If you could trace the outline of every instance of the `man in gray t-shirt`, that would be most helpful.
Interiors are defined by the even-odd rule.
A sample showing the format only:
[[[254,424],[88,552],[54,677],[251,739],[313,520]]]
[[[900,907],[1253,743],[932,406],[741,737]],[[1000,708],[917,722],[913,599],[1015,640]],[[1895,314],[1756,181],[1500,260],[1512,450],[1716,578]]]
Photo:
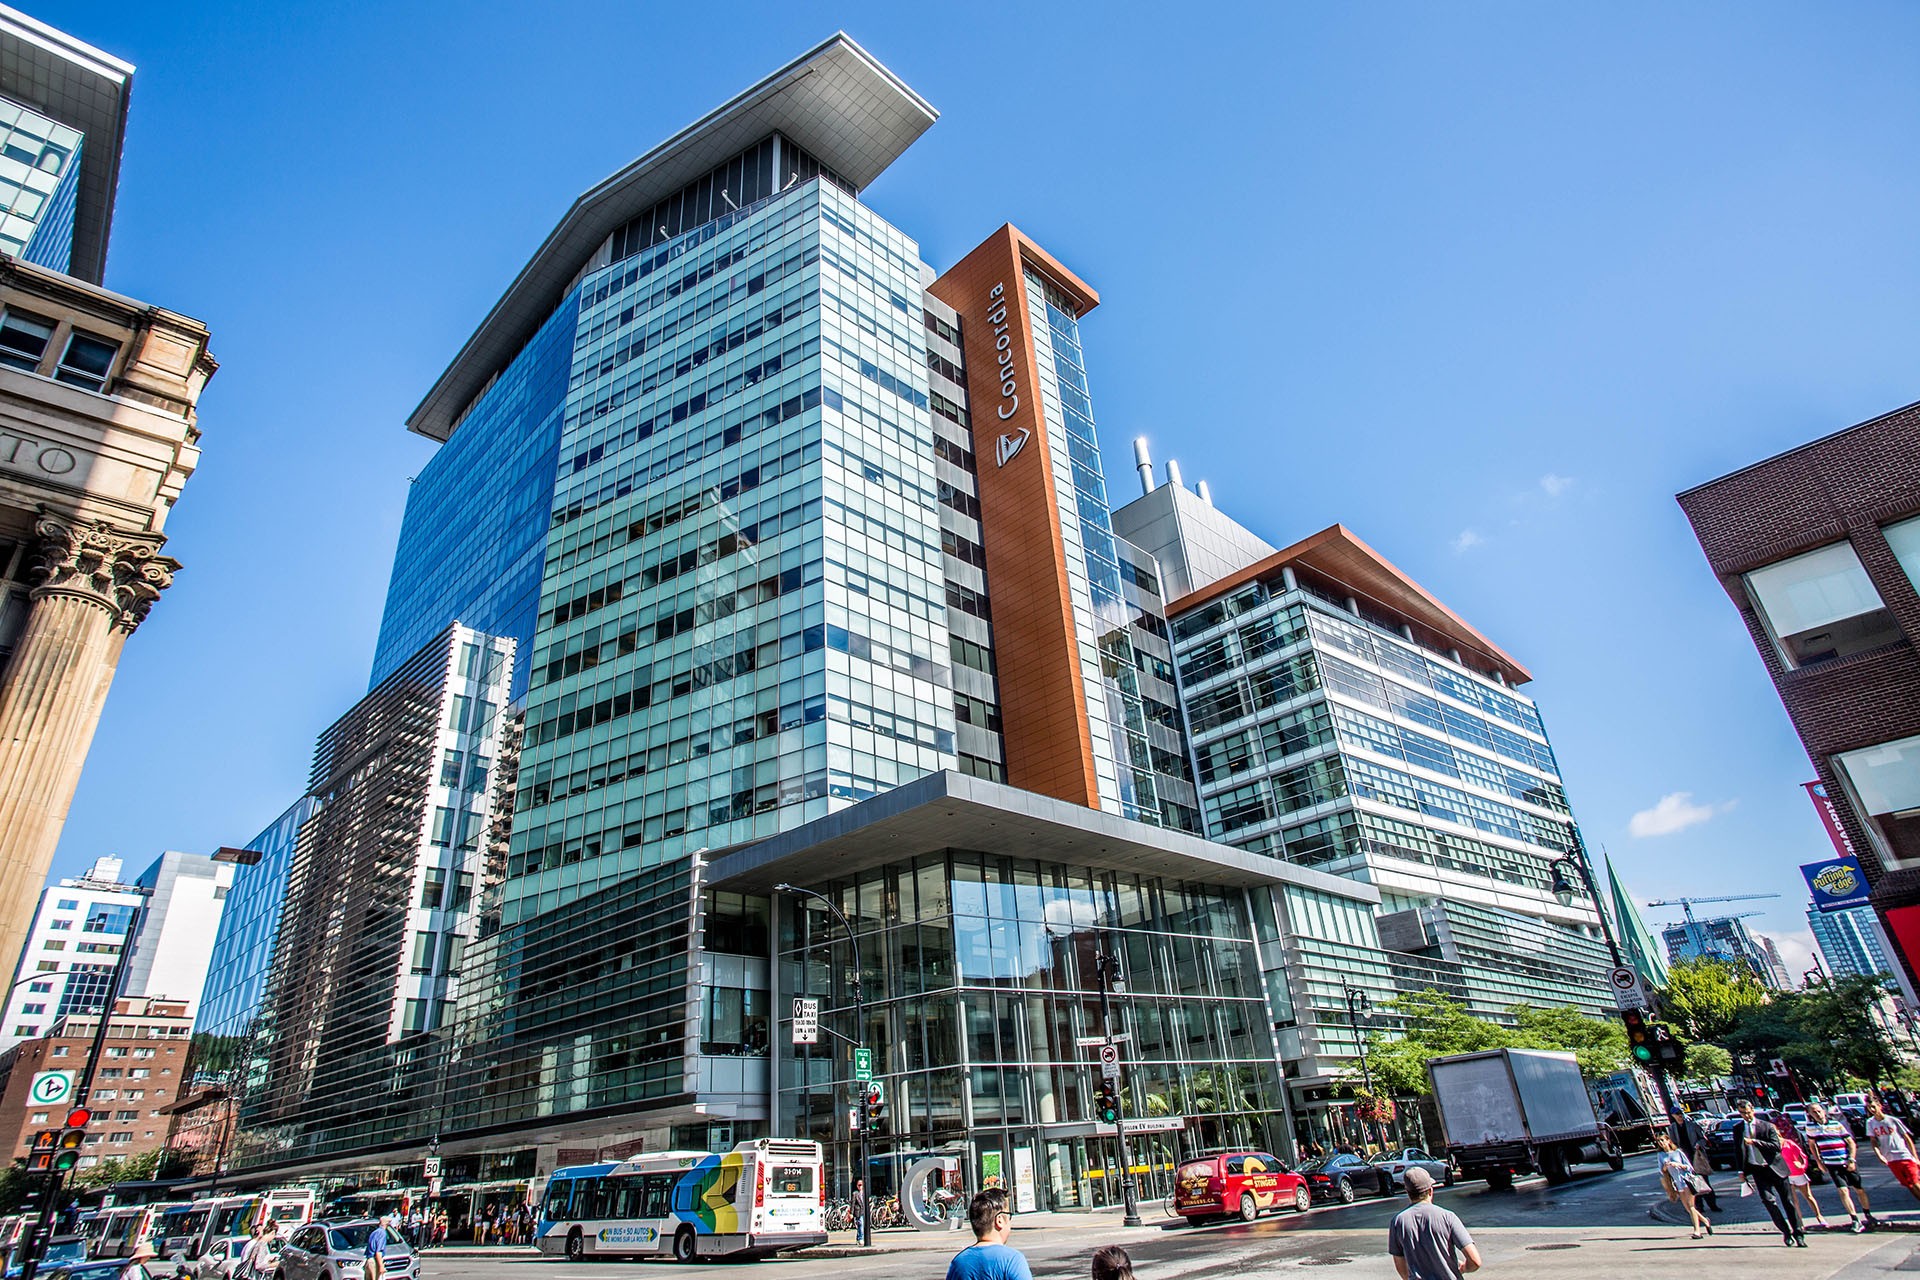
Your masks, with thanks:
[[[1403,1177],[1411,1205],[1396,1216],[1390,1227],[1388,1251],[1402,1280],[1461,1280],[1463,1274],[1480,1269],[1481,1258],[1466,1227],[1457,1215],[1432,1203],[1434,1180],[1423,1168],[1408,1168]]]

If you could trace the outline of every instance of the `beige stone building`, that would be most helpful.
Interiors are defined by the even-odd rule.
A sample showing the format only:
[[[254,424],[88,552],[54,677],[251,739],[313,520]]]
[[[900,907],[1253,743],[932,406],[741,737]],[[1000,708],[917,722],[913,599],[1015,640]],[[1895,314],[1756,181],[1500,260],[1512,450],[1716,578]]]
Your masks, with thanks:
[[[10,966],[22,945],[124,645],[180,568],[163,552],[165,519],[198,458],[195,403],[215,367],[203,324],[101,287],[133,67],[16,11],[0,6],[0,201],[9,207],[0,221],[0,969]]]

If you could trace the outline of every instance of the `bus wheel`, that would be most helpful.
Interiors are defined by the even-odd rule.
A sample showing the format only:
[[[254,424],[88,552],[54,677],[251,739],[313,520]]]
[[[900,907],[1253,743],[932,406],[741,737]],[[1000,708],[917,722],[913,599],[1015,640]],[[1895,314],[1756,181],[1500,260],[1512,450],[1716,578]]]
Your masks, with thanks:
[[[583,1235],[580,1229],[576,1227],[568,1235],[565,1248],[565,1254],[569,1261],[578,1262],[584,1258],[584,1244]]]
[[[675,1236],[673,1248],[673,1256],[676,1261],[690,1263],[697,1260],[696,1238],[694,1230],[689,1226],[683,1226]]]

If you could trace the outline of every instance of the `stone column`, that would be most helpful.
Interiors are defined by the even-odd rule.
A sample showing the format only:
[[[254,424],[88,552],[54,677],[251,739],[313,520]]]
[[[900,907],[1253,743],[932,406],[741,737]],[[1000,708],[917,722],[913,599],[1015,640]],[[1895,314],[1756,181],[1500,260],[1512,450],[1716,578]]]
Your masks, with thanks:
[[[0,969],[12,964],[22,947],[123,646],[171,580],[179,563],[159,553],[164,540],[159,534],[123,532],[106,523],[46,513],[37,520],[31,558],[32,610],[0,686]]]

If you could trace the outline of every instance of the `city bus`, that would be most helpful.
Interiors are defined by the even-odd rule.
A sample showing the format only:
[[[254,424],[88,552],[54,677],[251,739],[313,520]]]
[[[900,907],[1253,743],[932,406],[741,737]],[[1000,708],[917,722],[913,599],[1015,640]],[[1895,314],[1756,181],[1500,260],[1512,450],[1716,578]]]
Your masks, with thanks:
[[[534,1242],[541,1251],[571,1259],[667,1255],[684,1262],[724,1256],[748,1260],[826,1242],[822,1146],[812,1141],[764,1139],[740,1143],[727,1153],[671,1152],[639,1156],[622,1162],[563,1168],[552,1174],[541,1202]]]
[[[254,1227],[263,1223],[270,1225],[282,1237],[314,1216],[317,1198],[313,1191],[305,1188],[278,1188],[259,1193],[210,1198],[195,1203],[192,1208],[197,1215],[198,1230],[192,1234],[168,1238],[169,1247],[161,1251],[161,1256],[176,1261],[194,1261],[211,1250],[218,1241],[243,1242],[250,1237]]]
[[[88,1257],[98,1259],[113,1259],[130,1257],[141,1245],[150,1243],[154,1226],[160,1213],[179,1206],[169,1204],[122,1206],[103,1210],[87,1233],[89,1238]]]

